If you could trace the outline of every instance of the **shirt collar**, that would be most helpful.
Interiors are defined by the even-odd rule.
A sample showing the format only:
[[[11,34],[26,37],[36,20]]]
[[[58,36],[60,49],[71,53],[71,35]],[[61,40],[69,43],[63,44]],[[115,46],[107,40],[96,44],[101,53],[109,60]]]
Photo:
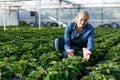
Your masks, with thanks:
[[[72,28],[75,29],[76,29],[77,24],[75,23],[74,27]]]

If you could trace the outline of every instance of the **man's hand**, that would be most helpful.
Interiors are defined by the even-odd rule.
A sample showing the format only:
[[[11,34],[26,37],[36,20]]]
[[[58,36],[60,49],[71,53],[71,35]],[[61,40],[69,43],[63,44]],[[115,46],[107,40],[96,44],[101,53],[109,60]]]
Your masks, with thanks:
[[[72,49],[68,50],[67,49],[67,53],[68,57],[70,57],[74,54],[74,50]]]
[[[81,49],[83,50],[83,57],[87,59],[88,61],[90,57],[90,55],[93,53],[86,48]]]

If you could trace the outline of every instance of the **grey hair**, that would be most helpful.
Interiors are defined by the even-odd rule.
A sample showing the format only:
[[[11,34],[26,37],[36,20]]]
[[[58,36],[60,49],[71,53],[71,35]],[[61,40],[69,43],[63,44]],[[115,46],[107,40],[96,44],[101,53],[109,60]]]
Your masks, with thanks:
[[[74,20],[75,20],[76,24],[77,22],[77,18],[81,15],[83,14],[84,15],[87,17],[88,17],[89,20],[89,13],[86,11],[80,10]]]

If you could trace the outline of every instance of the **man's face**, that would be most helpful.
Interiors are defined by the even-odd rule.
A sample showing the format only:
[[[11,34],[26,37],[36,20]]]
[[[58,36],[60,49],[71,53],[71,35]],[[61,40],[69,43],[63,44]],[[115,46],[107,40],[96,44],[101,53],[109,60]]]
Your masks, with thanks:
[[[82,28],[86,25],[88,21],[88,17],[86,15],[82,14],[77,18],[77,26],[78,28]]]

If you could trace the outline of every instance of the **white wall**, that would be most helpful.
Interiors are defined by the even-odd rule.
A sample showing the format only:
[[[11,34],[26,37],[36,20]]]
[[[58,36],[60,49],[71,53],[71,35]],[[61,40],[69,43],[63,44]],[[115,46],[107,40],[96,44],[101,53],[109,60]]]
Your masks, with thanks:
[[[6,11],[6,25],[9,26],[14,26],[18,25],[18,20],[16,11],[10,11],[12,12]],[[0,10],[0,26],[3,26],[4,24],[4,14],[5,14],[3,10]]]

